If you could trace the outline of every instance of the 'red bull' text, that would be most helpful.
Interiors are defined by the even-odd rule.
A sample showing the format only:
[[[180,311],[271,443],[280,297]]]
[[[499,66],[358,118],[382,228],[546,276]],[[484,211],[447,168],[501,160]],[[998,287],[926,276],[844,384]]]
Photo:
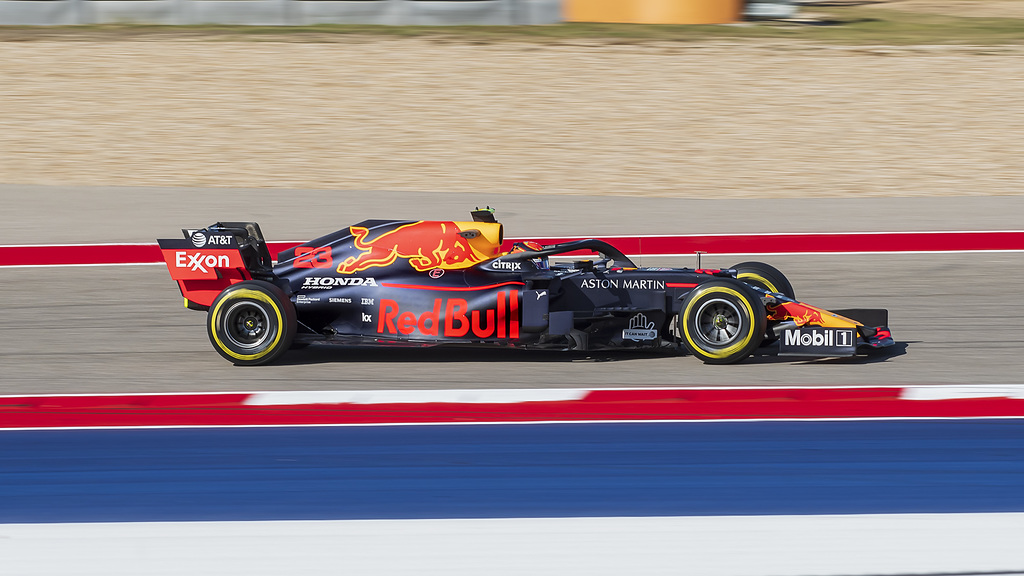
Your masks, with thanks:
[[[498,291],[494,308],[470,310],[469,303],[466,299],[459,298],[435,299],[431,310],[417,314],[411,311],[403,311],[397,301],[389,299],[381,299],[379,303],[377,332],[381,334],[435,336],[441,336],[451,338],[508,339],[519,339],[519,291]]]

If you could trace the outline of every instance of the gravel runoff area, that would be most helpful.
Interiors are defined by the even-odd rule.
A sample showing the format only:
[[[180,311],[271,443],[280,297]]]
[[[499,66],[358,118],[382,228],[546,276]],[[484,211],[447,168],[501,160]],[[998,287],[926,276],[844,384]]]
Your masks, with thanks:
[[[832,3],[839,5],[872,5],[902,11],[937,14],[965,17],[1008,18],[1024,18],[1024,0],[836,0]],[[829,0],[824,0],[822,4],[829,4]]]
[[[286,36],[259,41],[154,36],[113,41],[48,39],[0,43],[0,182],[18,184],[244,187],[515,193],[601,194],[700,198],[982,195],[1024,195],[1024,46],[847,47],[761,41],[620,44],[592,41],[470,43],[420,38],[349,37],[329,42],[293,42]]]

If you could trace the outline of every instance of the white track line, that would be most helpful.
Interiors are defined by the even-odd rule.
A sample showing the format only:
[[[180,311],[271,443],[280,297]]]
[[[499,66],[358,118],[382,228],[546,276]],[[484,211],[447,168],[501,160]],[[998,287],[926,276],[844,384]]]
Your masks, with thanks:
[[[4,574],[23,576],[182,576],[310,576],[314,575],[379,576],[571,576],[676,575],[725,576],[955,575],[999,574],[1005,576],[1024,574],[1024,513],[965,513],[951,514],[542,518],[142,523],[21,524],[0,525],[0,551]]]

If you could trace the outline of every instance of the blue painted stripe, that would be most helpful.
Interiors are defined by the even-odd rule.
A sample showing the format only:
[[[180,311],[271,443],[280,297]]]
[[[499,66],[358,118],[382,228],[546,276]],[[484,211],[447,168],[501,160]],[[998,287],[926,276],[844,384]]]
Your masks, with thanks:
[[[936,420],[930,421],[651,423],[296,428],[5,431],[0,434],[0,523],[51,522],[610,516],[652,516],[1024,511],[1024,420]]]

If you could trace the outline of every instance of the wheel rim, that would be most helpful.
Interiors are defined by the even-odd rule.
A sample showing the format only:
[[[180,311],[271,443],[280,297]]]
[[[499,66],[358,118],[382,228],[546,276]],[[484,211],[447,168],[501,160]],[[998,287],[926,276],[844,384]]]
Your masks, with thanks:
[[[728,300],[720,299],[712,299],[702,304],[696,314],[697,335],[703,343],[714,348],[723,348],[729,346],[743,336],[743,318],[737,306]]]
[[[239,348],[248,350],[260,348],[270,337],[273,332],[270,321],[270,315],[267,309],[259,303],[250,301],[236,303],[229,307],[225,314],[224,326],[226,336],[231,343]]]

